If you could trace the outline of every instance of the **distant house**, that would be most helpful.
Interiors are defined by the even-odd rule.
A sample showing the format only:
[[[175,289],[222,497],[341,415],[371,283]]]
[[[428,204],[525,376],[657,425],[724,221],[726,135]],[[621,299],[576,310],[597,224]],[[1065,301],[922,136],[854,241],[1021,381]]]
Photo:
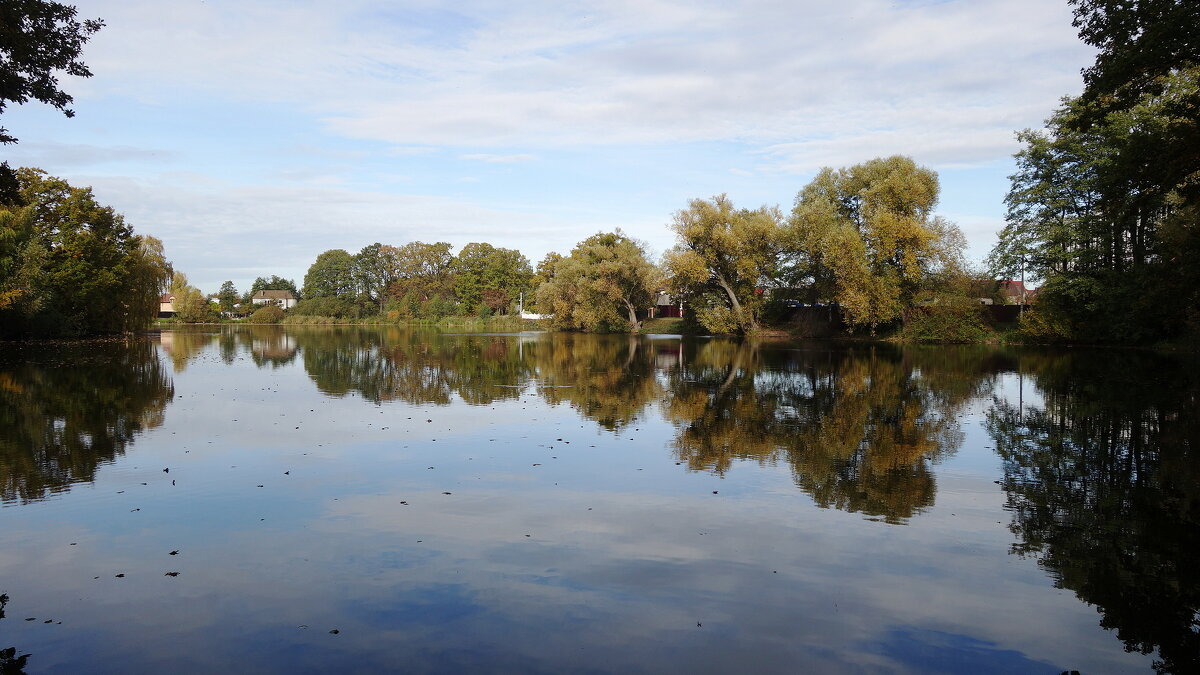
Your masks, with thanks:
[[[665,291],[660,291],[656,294],[654,306],[650,310],[650,318],[682,318],[683,306],[682,300],[678,300]]]
[[[1014,280],[1004,280],[999,283],[999,289],[1001,293],[1007,300],[1009,304],[1031,304],[1036,297],[1037,291],[1034,289],[1027,289],[1022,281]]]
[[[274,304],[286,310],[292,308],[297,304],[298,300],[292,292],[287,290],[260,290],[253,295],[251,299],[252,304],[256,305],[260,305]]]
[[[167,318],[174,317],[176,313],[173,303],[175,299],[175,295],[171,293],[163,293],[160,297],[160,307],[158,315],[159,318]]]

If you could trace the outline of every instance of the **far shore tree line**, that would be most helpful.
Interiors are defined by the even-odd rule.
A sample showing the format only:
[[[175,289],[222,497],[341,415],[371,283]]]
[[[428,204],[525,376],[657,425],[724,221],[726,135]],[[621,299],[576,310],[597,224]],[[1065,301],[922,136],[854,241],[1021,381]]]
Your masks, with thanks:
[[[917,321],[928,313],[968,306],[973,317],[979,300],[967,297],[977,285],[966,273],[962,259],[964,240],[957,227],[932,213],[938,198],[938,176],[907,157],[893,156],[839,170],[825,169],[799,193],[788,217],[776,207],[737,208],[726,195],[694,200],[675,214],[671,226],[679,242],[657,262],[650,260],[645,245],[618,229],[589,236],[566,254],[549,253],[535,268],[521,252],[478,242],[467,244],[456,255],[448,242],[411,242],[398,246],[374,243],[354,253],[338,248],[322,252],[308,269],[291,315],[348,319],[379,318],[390,320],[540,313],[554,329],[607,332],[636,330],[662,291],[690,309],[688,317],[707,333],[748,335],[760,330],[773,301],[802,299],[838,305],[848,326],[873,332],[882,325]],[[238,293],[228,281],[202,312],[193,311],[204,297],[176,273],[171,291],[176,294],[176,311],[186,320],[203,320],[221,309],[229,312]],[[253,288],[297,288],[289,281],[274,277],[270,285],[260,278]],[[249,296],[242,297],[237,309],[250,311]]]

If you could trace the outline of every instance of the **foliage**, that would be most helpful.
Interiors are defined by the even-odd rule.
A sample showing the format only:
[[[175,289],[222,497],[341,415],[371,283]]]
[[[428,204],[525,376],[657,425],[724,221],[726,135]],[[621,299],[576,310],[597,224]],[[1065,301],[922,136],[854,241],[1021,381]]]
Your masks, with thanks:
[[[911,310],[903,328],[902,335],[907,339],[925,342],[954,343],[980,343],[993,338],[995,334],[988,325],[984,315],[984,306],[979,303],[977,299],[954,294],[942,294],[935,297],[931,303],[916,307]]]
[[[530,290],[530,284],[533,274],[529,261],[517,250],[498,248],[486,243],[472,242],[463,247],[453,262],[454,282],[454,293],[460,303],[469,308],[476,308],[483,300],[483,293],[488,290],[500,291],[506,297],[505,308],[517,300],[522,292]]]
[[[410,294],[419,302],[437,295],[448,297],[453,294],[454,282],[454,257],[452,253],[452,245],[446,242],[427,243],[417,241],[408,243],[395,249],[395,280],[391,282],[387,288],[388,296],[401,297]]]
[[[290,310],[289,314],[299,316],[317,316],[343,318],[357,318],[361,313],[359,306],[349,299],[338,297],[319,296],[315,297],[307,296]]]
[[[250,323],[261,324],[276,324],[283,320],[285,316],[284,310],[276,305],[270,304],[261,307],[257,310],[247,319]]]
[[[238,293],[236,288],[231,280],[226,280],[221,286],[217,293],[219,306],[222,312],[234,312],[234,305],[238,303]]]
[[[670,284],[674,292],[690,297],[711,293],[727,308],[737,332],[753,331],[757,327],[762,301],[761,288],[772,281],[778,270],[783,218],[777,208],[763,206],[756,210],[736,209],[726,195],[721,194],[711,200],[693,199],[687,209],[676,212],[672,226],[679,243],[664,256],[664,265],[671,279]],[[705,325],[714,332],[729,332],[727,322],[720,327]]]
[[[568,257],[556,259],[541,270],[549,277],[536,290],[537,307],[552,315],[551,324],[557,329],[598,331],[621,330],[637,330],[640,323],[636,312],[650,306],[660,276],[658,270],[646,257],[643,245],[626,236],[619,229],[613,233],[598,233],[579,243]]]
[[[1147,342],[1182,337],[1190,331],[1190,309],[1200,303],[1200,212],[1200,156],[1194,149],[1200,146],[1200,5],[1163,0],[1128,3],[1111,0],[1072,0],[1081,39],[1100,49],[1094,66],[1085,70],[1085,91],[1079,98],[1067,99],[1048,121],[1046,132],[1024,131],[1017,136],[1023,142],[1008,198],[1007,224],[990,258],[991,267],[1001,275],[1023,266],[1045,282],[1038,301],[1051,306],[1057,328],[1069,329],[1072,338],[1096,341]]]
[[[304,278],[303,294],[305,298],[343,298],[352,299],[357,291],[354,272],[354,258],[343,249],[333,249],[321,253],[309,268]]]
[[[0,337],[70,335],[131,330],[147,326],[157,311],[157,298],[170,274],[169,265],[162,256],[161,241],[140,238],[113,208],[97,204],[89,188],[76,188],[37,169],[18,169],[21,205],[0,206]]]
[[[826,167],[797,195],[790,222],[792,246],[797,255],[790,273],[795,282],[813,284],[821,300],[833,300],[842,307],[844,319],[852,326],[866,326],[873,332],[878,325],[898,319],[913,302],[915,294],[933,275],[949,273],[960,267],[965,240],[956,226],[932,214],[938,198],[939,187],[936,173],[901,155],[873,160],[836,171]]]
[[[358,288],[366,298],[375,303],[381,311],[386,301],[386,290],[398,277],[398,250],[394,247],[375,242],[363,248],[354,257],[354,275]]]
[[[299,298],[300,294],[293,280],[283,278],[273,274],[269,279],[262,277],[257,277],[247,294],[251,296],[262,290],[285,290],[289,291],[295,296]]]
[[[32,99],[48,104],[61,111],[68,117],[75,115],[68,107],[74,98],[60,89],[56,72],[61,71],[73,77],[91,77],[92,73],[79,58],[83,45],[105,24],[99,19],[78,21],[76,7],[49,0],[14,0],[0,5],[0,61],[3,65],[3,74],[0,78],[0,114],[10,102],[23,104]],[[0,145],[17,141],[0,126]]]

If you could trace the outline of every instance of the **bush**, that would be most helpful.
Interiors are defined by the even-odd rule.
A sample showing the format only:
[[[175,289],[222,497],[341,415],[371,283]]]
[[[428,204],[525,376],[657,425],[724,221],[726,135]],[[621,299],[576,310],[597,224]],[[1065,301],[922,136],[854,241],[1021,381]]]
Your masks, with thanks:
[[[333,297],[314,297],[300,301],[289,313],[300,316],[313,316],[347,318],[356,318],[359,314],[358,307],[350,300]]]
[[[285,312],[279,307],[275,305],[265,305],[253,313],[248,320],[250,323],[263,324],[276,324],[281,322],[285,316]]]
[[[933,304],[911,309],[902,331],[902,336],[907,339],[925,342],[964,343],[973,343],[984,342],[996,336],[985,321],[983,306],[973,299],[964,297],[944,297],[938,297]]]
[[[1023,338],[1035,342],[1061,342],[1070,340],[1074,336],[1068,320],[1049,306],[1026,309],[1022,314],[1019,323],[1019,332]]]

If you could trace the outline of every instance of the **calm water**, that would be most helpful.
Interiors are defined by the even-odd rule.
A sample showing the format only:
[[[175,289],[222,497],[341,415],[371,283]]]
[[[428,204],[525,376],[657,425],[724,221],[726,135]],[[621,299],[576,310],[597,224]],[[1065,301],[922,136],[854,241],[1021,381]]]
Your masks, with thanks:
[[[887,346],[555,335],[444,335],[393,330],[244,328],[170,332],[142,340],[65,347],[0,345],[0,596],[0,663],[28,654],[25,672],[955,672],[1196,672],[1200,667],[1200,387],[1192,358],[1143,352]]]

